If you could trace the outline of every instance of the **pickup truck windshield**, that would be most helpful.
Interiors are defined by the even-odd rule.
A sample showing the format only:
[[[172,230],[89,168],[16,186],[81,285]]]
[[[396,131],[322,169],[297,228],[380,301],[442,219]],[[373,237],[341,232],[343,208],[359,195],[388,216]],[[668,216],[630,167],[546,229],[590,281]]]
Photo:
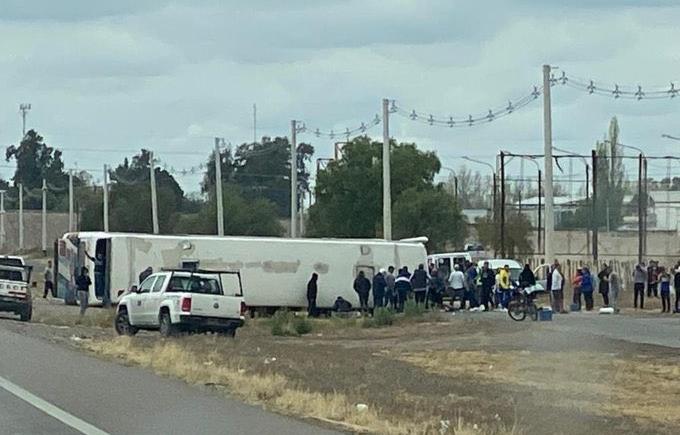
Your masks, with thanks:
[[[218,279],[193,275],[191,276],[173,276],[170,281],[166,290],[166,292],[186,292],[204,294],[223,295]]]
[[[0,280],[19,281],[23,281],[23,277],[21,272],[20,271],[8,270],[4,270],[0,269]]]

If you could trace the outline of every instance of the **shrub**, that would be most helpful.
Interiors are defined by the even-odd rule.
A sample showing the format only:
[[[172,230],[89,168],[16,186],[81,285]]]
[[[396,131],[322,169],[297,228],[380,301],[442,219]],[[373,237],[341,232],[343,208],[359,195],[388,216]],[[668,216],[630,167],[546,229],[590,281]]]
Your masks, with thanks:
[[[367,317],[363,319],[362,327],[367,328],[376,328],[393,325],[394,321],[394,315],[393,311],[387,308],[380,307],[375,309],[374,313],[372,318]]]
[[[313,330],[312,324],[309,320],[304,318],[295,316],[295,314],[286,310],[278,310],[270,320],[271,331],[272,335],[279,336],[297,336],[309,333]]]
[[[426,311],[426,310],[423,304],[416,304],[414,300],[407,300],[404,306],[404,317],[410,318],[422,316]]]

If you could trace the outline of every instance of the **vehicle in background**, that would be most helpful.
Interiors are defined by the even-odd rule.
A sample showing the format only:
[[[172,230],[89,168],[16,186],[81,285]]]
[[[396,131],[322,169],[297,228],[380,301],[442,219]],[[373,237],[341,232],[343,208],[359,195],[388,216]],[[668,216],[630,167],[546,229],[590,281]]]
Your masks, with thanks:
[[[484,262],[489,262],[489,267],[495,271],[506,266],[509,266],[510,276],[511,283],[515,286],[518,286],[519,276],[523,268],[521,264],[515,260],[509,259],[488,259],[484,260],[477,261],[478,268],[482,268]]]
[[[161,335],[170,336],[182,331],[197,332],[222,332],[234,337],[237,329],[243,325],[245,308],[240,273],[235,271],[181,270],[167,270],[150,275],[139,285],[123,296],[118,305],[114,324],[116,332],[120,335],[135,335],[140,329],[159,330]],[[233,278],[227,287],[223,284],[225,275]]]
[[[451,272],[456,264],[460,265],[462,272],[464,269],[465,262],[472,262],[473,258],[469,252],[452,252],[450,253],[445,253],[431,254],[427,257],[428,261],[428,264],[433,264],[447,281]]]
[[[490,255],[485,249],[483,245],[479,243],[469,243],[464,245],[464,251],[469,253],[472,258],[472,261],[477,261],[489,257]]]
[[[29,287],[30,278],[32,267],[24,265],[20,266],[6,265],[0,264],[0,311],[11,312],[20,316],[21,321],[30,321],[32,316],[32,296]]]
[[[24,258],[20,256],[2,255],[0,257],[0,265],[4,266],[25,267],[25,263]]]
[[[245,291],[245,302],[252,311],[270,313],[281,307],[293,309],[305,308],[307,304],[306,292],[307,284],[313,273],[319,274],[317,308],[322,311],[331,310],[338,296],[348,301],[355,307],[359,306],[358,296],[353,287],[353,281],[361,270],[370,278],[381,269],[393,265],[396,269],[406,265],[412,270],[420,264],[426,264],[427,256],[422,238],[405,241],[390,241],[371,239],[299,239],[264,237],[231,237],[183,235],[159,235],[92,232],[68,233],[58,240],[55,252],[55,272],[58,297],[73,297],[76,272],[85,265],[93,276],[94,266],[92,259],[100,255],[104,263],[104,279],[91,287],[90,300],[92,304],[101,304],[104,291],[108,287],[112,302],[117,303],[123,291],[140,284],[139,274],[150,268],[156,273],[163,268],[233,270],[240,270]]]

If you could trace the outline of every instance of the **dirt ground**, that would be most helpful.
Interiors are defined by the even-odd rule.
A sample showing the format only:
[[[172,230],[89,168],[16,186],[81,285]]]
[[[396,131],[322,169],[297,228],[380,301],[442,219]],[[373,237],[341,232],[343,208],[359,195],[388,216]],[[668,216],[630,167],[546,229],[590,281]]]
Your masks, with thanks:
[[[234,365],[251,375],[282,377],[297,388],[314,394],[341,395],[354,404],[365,403],[383,419],[423,424],[424,432],[439,432],[434,429],[442,421],[463,421],[469,427],[478,426],[480,433],[575,434],[680,433],[680,415],[677,410],[680,387],[680,356],[677,349],[619,341],[590,334],[579,336],[550,327],[548,322],[514,322],[502,313],[469,313],[454,315],[430,314],[383,328],[362,328],[357,321],[320,320],[313,322],[313,332],[301,337],[274,337],[266,320],[250,320],[234,340],[215,336],[196,335],[169,339],[189,354],[210,359],[206,364]],[[98,342],[102,347],[117,340],[110,325],[112,314],[102,309],[90,309],[82,325],[74,325],[76,308],[63,306],[61,302],[38,299],[35,305],[35,324],[3,321],[3,326],[81,349],[84,342]],[[139,333],[129,343],[139,352],[152,352],[161,340],[156,332]]]

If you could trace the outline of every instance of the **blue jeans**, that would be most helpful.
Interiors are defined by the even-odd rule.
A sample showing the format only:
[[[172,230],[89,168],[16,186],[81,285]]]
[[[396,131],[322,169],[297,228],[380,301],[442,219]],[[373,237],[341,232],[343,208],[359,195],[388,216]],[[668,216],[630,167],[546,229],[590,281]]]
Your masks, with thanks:
[[[89,300],[89,293],[88,291],[84,291],[78,290],[77,293],[78,299],[80,306],[80,316],[83,317],[88,306]]]
[[[109,293],[106,287],[105,277],[103,273],[95,273],[95,295],[101,296],[104,306],[108,306],[111,304],[110,297]]]

